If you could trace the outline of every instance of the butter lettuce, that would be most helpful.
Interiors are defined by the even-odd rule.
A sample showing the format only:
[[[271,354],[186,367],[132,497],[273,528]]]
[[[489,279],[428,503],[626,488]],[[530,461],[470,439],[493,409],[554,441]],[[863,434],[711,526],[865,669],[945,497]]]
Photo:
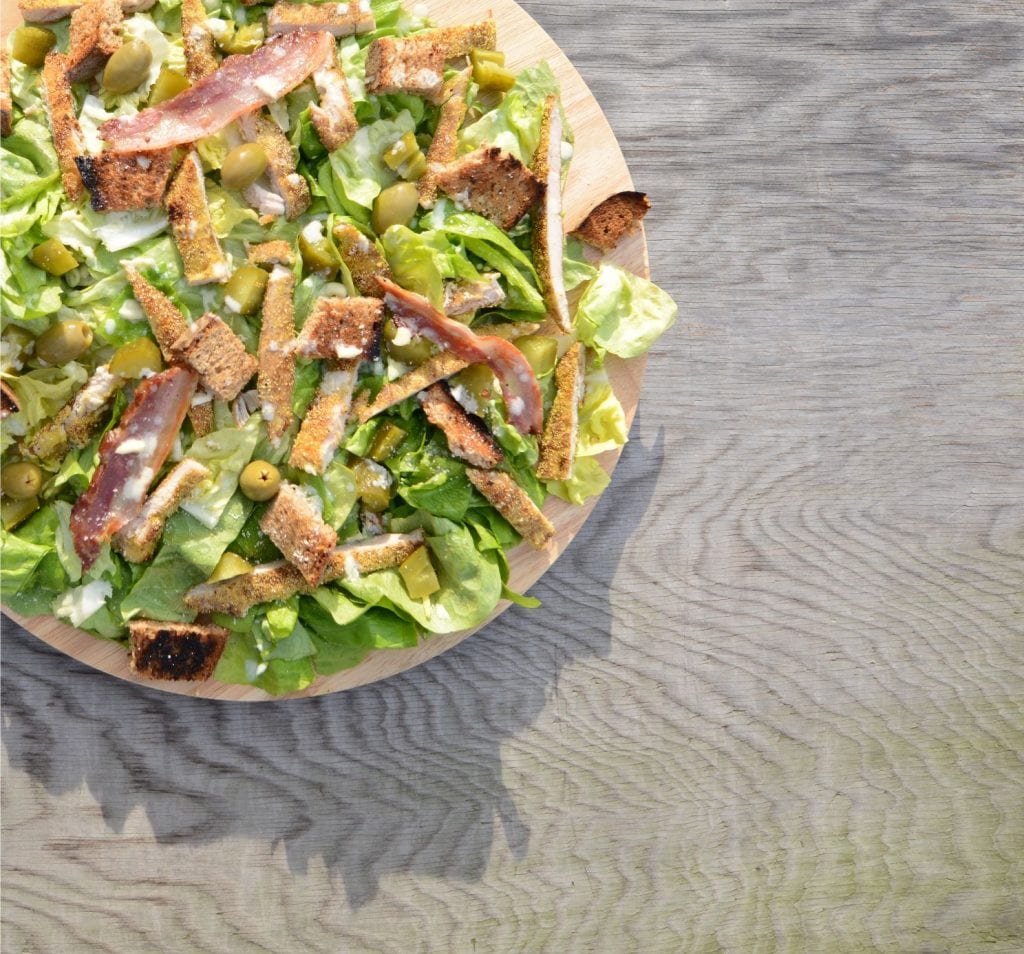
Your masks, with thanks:
[[[610,478],[594,457],[577,457],[574,462],[572,473],[567,481],[547,481],[547,487],[550,492],[564,500],[577,505],[581,504],[588,498],[599,494],[610,484]]]
[[[374,200],[381,190],[396,181],[397,175],[385,165],[381,157],[385,148],[406,133],[414,130],[416,124],[412,115],[406,110],[391,119],[382,119],[360,128],[351,140],[329,156],[329,168],[333,176],[333,191],[342,207],[331,210],[337,212],[346,212],[362,222],[368,221]]]
[[[591,369],[585,377],[585,395],[580,411],[576,454],[582,457],[592,456],[621,447],[628,441],[628,430],[624,410],[612,388],[606,372],[602,369]]]
[[[212,476],[206,481],[182,504],[182,508],[200,523],[211,530],[217,527],[228,504],[236,490],[240,473],[253,457],[253,453],[264,432],[261,416],[257,413],[250,416],[243,427],[225,427],[195,441],[189,449],[188,456],[198,461],[211,470]]]
[[[386,230],[381,240],[388,263],[398,284],[427,298],[438,308],[442,307],[444,299],[444,279],[453,279],[473,281],[480,278],[479,272],[448,240],[441,230],[417,233],[403,225],[394,225]]]
[[[10,238],[26,233],[38,223],[46,222],[56,213],[63,195],[56,153],[51,143],[48,128],[30,119],[23,119],[16,124],[13,134],[3,139],[0,148],[0,179],[3,183],[3,193],[0,199],[0,238]]]
[[[70,362],[61,367],[44,368],[33,370],[9,379],[9,383],[17,395],[20,407],[19,417],[23,419],[30,431],[53,416],[86,382],[89,375],[85,368],[76,362]]]

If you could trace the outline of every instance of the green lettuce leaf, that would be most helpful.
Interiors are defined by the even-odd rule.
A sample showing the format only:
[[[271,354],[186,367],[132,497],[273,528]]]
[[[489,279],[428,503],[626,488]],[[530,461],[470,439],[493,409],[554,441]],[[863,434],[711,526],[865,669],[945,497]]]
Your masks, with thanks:
[[[577,505],[582,504],[587,498],[601,493],[610,484],[610,478],[594,457],[577,457],[574,462],[572,473],[567,481],[547,481],[547,487],[550,492],[564,500]]]
[[[0,179],[3,183],[3,193],[0,199],[0,238],[10,238],[27,233],[37,223],[46,222],[57,212],[63,194],[56,153],[51,143],[49,130],[39,123],[29,119],[23,119],[16,124],[12,134],[3,139],[0,148]]]
[[[17,395],[20,407],[20,414],[30,431],[53,416],[86,382],[89,376],[85,368],[76,362],[70,362],[61,367],[36,369],[16,377],[9,377],[8,382]]]
[[[385,165],[381,157],[385,148],[406,133],[414,130],[415,122],[410,112],[404,111],[393,119],[382,119],[369,125],[361,127],[352,139],[329,156],[329,165],[333,175],[333,189],[343,209],[333,211],[345,211],[361,222],[367,222],[375,198],[382,190],[396,181],[397,175]]]
[[[261,416],[257,413],[250,416],[243,427],[225,427],[193,442],[187,456],[203,464],[212,471],[212,477],[203,483],[182,505],[182,509],[207,528],[214,529],[235,492],[241,471],[252,460],[254,450],[264,433]]]
[[[319,601],[303,598],[301,614],[316,649],[315,666],[318,673],[326,675],[357,665],[373,649],[405,648],[417,645],[418,635],[415,624],[383,608],[369,608],[347,623],[338,623]]]
[[[621,447],[628,441],[628,429],[623,408],[613,391],[606,372],[598,369],[591,369],[585,377],[585,395],[580,411],[576,452],[578,456],[587,457]]]
[[[583,243],[577,239],[570,237],[566,239],[563,260],[564,279],[566,291],[570,291],[582,284],[593,279],[597,274],[597,269],[586,261],[583,249]]]

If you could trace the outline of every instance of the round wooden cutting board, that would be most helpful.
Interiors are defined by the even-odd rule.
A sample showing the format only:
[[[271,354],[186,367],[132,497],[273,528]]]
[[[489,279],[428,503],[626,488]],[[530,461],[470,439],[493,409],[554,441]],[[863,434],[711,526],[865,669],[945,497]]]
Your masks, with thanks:
[[[595,204],[614,192],[633,189],[630,175],[613,133],[598,104],[577,71],[548,34],[513,0],[465,0],[457,4],[440,0],[426,0],[428,15],[440,25],[471,22],[492,15],[498,22],[498,42],[513,71],[546,59],[560,80],[564,108],[575,135],[575,152],[565,192],[565,221],[567,230],[574,228]],[[34,635],[76,659],[112,675],[157,689],[186,695],[237,701],[262,701],[274,698],[257,688],[216,682],[180,683],[141,679],[130,670],[125,648],[73,628],[49,616],[23,618],[5,609],[7,614]],[[477,629],[447,635],[429,636],[412,649],[373,651],[359,666],[325,677],[318,677],[305,691],[276,698],[291,698],[322,695],[370,683],[415,666],[451,648]],[[558,531],[549,546],[541,552],[524,543],[510,553],[512,590],[525,593],[558,557],[575,536],[593,508],[597,498],[578,508],[551,496],[543,509]],[[632,422],[638,400],[645,363],[643,357],[627,362],[609,357],[607,366],[615,391],[625,407],[628,420]],[[643,276],[649,275],[643,231],[620,244],[607,258]],[[15,0],[2,0],[4,33],[21,23]],[[619,452],[609,452],[600,459],[607,471],[613,471]],[[502,602],[490,619],[494,618],[510,605]],[[615,494],[614,481],[606,492]]]

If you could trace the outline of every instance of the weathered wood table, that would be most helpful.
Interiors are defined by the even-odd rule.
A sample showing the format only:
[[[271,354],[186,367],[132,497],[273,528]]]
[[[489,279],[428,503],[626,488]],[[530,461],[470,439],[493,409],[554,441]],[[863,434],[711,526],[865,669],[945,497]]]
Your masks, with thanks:
[[[447,655],[381,684],[318,700],[233,706],[159,694],[86,670],[8,624],[3,641],[4,756],[3,952],[610,952],[768,951],[1019,952],[1024,946],[1024,182],[1021,171],[1024,16],[1016,0],[916,3],[885,0],[652,0],[644,5],[611,0],[524,3],[565,49],[604,104],[638,182],[655,202],[649,221],[653,276],[680,300],[681,322],[653,351],[643,403],[613,486],[562,561],[534,588],[544,610],[512,612]]]

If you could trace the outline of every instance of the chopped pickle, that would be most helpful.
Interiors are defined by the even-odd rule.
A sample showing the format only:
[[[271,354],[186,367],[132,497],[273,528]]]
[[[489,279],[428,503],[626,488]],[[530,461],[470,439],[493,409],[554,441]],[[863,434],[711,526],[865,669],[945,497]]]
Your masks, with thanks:
[[[263,26],[258,23],[235,26],[232,20],[232,29],[217,40],[217,44],[222,51],[228,54],[250,54],[262,46],[265,39],[265,32]]]
[[[385,165],[393,171],[398,171],[401,165],[421,150],[414,133],[410,131],[390,145],[382,154],[382,159]]]
[[[434,347],[428,339],[419,336],[413,337],[406,332],[400,339],[405,342],[397,345],[395,337],[401,333],[392,319],[388,318],[385,322],[383,332],[386,343],[388,354],[396,360],[408,365],[417,366],[429,359],[434,352]]]
[[[381,465],[373,461],[365,459],[359,459],[352,469],[355,477],[357,494],[366,509],[376,513],[386,510],[390,502],[392,481],[390,473]]]
[[[487,364],[474,364],[462,371],[456,376],[455,381],[467,390],[479,401],[490,401],[499,394],[500,390],[493,373]]]
[[[251,572],[254,566],[237,554],[228,551],[224,553],[216,565],[207,582],[215,582],[245,574]]]
[[[5,496],[0,501],[0,519],[5,530],[12,530],[39,508],[39,502],[38,497],[16,498]]]
[[[109,364],[109,373],[127,378],[141,378],[145,372],[155,373],[161,371],[163,367],[161,351],[155,342],[150,338],[142,337],[126,343],[116,350]]]
[[[433,567],[427,546],[420,546],[409,555],[399,566],[399,572],[410,597],[414,599],[422,599],[436,592],[441,588]]]
[[[29,257],[33,264],[55,277],[59,277],[78,267],[78,262],[69,250],[57,238],[51,238],[37,246],[29,253]]]
[[[384,461],[392,455],[405,438],[406,432],[392,422],[386,422],[377,432],[370,448],[368,457],[379,463]]]
[[[243,316],[250,316],[256,313],[262,302],[269,279],[268,273],[264,269],[251,265],[242,265],[234,272],[224,288],[225,302],[228,308]]]
[[[539,377],[548,374],[554,367],[557,360],[558,343],[555,338],[542,335],[529,335],[518,339],[515,343],[516,347],[523,353],[534,372]]]
[[[152,106],[171,99],[188,89],[190,85],[186,77],[180,73],[164,67],[160,71],[151,89],[148,104]]]
[[[4,495],[16,499],[22,499],[35,498],[41,490],[43,481],[43,472],[37,464],[25,461],[8,464],[0,472],[0,482]]]
[[[474,78],[482,91],[506,92],[514,86],[516,78],[515,74],[498,64],[487,62],[481,62],[474,66],[473,73]]]
[[[490,63],[504,67],[506,60],[504,52],[497,50],[488,50],[480,48],[473,48],[470,52],[470,59],[474,68],[483,63]]]
[[[326,276],[334,273],[340,265],[340,258],[327,237],[323,236],[315,241],[308,240],[304,233],[300,232],[298,240],[299,251],[305,266],[311,272],[316,272]]]
[[[57,37],[51,30],[35,26],[24,26],[14,29],[11,48],[11,56],[15,60],[31,67],[38,68],[43,65],[46,55],[57,44]]]
[[[426,158],[422,152],[418,152],[400,168],[399,172],[407,181],[414,181],[420,179],[427,172],[427,162]]]

